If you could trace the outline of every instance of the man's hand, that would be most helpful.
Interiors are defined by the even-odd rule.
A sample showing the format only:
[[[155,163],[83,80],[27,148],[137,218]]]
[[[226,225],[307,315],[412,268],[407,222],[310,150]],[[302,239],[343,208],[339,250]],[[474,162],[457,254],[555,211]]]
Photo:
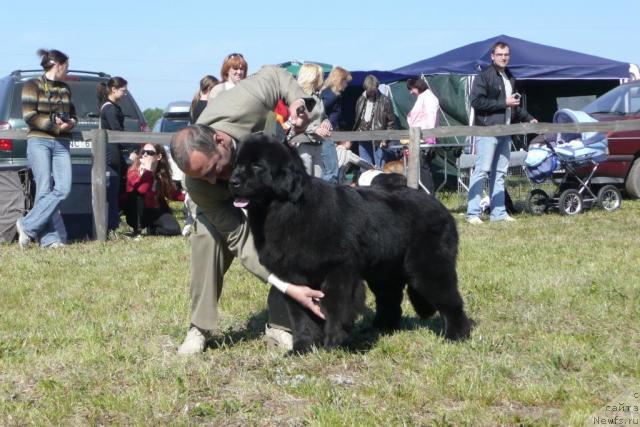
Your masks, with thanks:
[[[506,103],[507,107],[516,107],[520,105],[520,99],[515,97],[512,95],[506,98]]]
[[[534,118],[534,119],[531,120],[530,123],[538,123],[538,120]]]
[[[303,132],[307,127],[310,122],[310,119],[305,104],[304,100],[300,99],[296,99],[289,107],[290,116],[289,120],[292,124],[294,133],[297,134]]]
[[[331,122],[330,124],[329,120],[325,119],[315,131],[315,133],[321,137],[326,138],[330,137],[332,129]]]
[[[286,290],[286,294],[288,295],[303,306],[313,312],[315,315],[324,320],[326,318],[320,309],[319,300],[325,296],[321,291],[315,290],[305,286],[290,284],[289,285]]]

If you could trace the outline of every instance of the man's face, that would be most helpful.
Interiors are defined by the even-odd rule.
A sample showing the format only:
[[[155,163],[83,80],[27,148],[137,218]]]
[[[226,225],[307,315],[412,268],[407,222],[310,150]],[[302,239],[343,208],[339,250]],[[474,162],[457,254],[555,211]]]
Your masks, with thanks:
[[[491,58],[493,62],[498,68],[502,69],[506,68],[509,62],[510,56],[510,51],[509,47],[496,47],[494,53],[492,53]]]
[[[216,131],[215,138],[215,142],[217,145],[217,153],[209,154],[198,151],[192,151],[189,155],[189,161],[186,167],[185,174],[192,178],[206,181],[214,185],[219,179],[226,180],[230,177],[232,166],[232,142],[230,136]]]

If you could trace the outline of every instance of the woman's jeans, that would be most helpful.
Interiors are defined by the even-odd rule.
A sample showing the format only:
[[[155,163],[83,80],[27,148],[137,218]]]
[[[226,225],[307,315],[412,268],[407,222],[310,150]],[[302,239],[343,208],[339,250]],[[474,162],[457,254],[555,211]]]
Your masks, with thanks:
[[[127,224],[134,229],[134,233],[139,233],[144,228],[148,228],[148,235],[154,235],[173,236],[181,234],[181,230],[178,222],[170,210],[166,210],[163,208],[149,208],[144,206],[144,196],[134,191],[127,194],[127,201],[125,207],[125,213]]]
[[[479,217],[481,213],[481,209],[480,204],[486,179],[489,178],[490,216],[490,220],[497,221],[504,219],[507,215],[505,207],[505,177],[507,173],[509,165],[511,138],[510,136],[501,136],[499,137],[480,137],[477,142],[476,159],[474,170],[470,179],[469,190],[469,196],[467,212],[467,218]]]
[[[20,221],[22,228],[27,235],[34,239],[39,239],[41,246],[45,247],[58,242],[65,243],[66,234],[58,206],[69,195],[71,188],[72,172],[69,148],[69,141],[45,138],[29,138],[27,144],[27,158],[32,171],[36,187],[36,194],[33,208]]]
[[[331,140],[327,139],[323,140],[322,147],[322,151],[323,173],[322,179],[328,182],[334,183],[338,183],[338,175],[339,169],[338,164],[338,160],[335,142]]]

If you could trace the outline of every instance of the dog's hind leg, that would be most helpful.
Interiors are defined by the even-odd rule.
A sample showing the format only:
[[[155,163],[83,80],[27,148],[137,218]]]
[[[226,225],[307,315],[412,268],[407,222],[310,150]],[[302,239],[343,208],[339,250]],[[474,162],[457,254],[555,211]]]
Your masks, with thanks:
[[[404,282],[392,282],[368,280],[369,287],[375,296],[376,304],[376,315],[373,324],[374,328],[385,331],[395,330],[399,327],[402,314],[401,304],[403,298]]]
[[[365,293],[364,286],[361,279],[348,272],[343,270],[332,272],[328,274],[322,287],[322,289],[325,295],[321,302],[322,308],[326,318],[324,328],[324,347],[328,349],[336,347],[343,343],[353,328],[354,323],[357,316],[364,306],[365,298]]]
[[[412,305],[418,315],[422,319],[428,319],[437,311],[436,307],[432,304],[413,288],[414,287],[409,286],[407,290],[408,295]]]
[[[464,311],[462,298],[457,288],[457,277],[454,265],[445,261],[439,262],[431,261],[428,266],[422,265],[418,274],[409,279],[410,294],[413,293],[421,298],[412,299],[412,304],[416,301],[425,302],[439,311],[445,322],[444,337],[453,340],[465,339],[469,337],[472,327],[472,323]],[[428,306],[413,306],[422,318],[422,309],[427,313]]]

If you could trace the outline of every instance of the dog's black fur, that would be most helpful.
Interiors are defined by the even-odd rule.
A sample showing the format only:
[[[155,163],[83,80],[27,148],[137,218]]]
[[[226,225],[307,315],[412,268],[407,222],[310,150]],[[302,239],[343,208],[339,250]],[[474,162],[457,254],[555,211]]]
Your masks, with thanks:
[[[308,176],[295,150],[262,136],[251,136],[242,144],[230,182],[230,190],[237,201],[247,201],[248,219],[261,263],[278,277],[291,283],[304,284],[324,292],[321,308],[326,318],[324,322],[293,300],[287,299],[293,329],[294,351],[303,352],[321,344],[328,348],[340,345],[352,328],[358,313],[364,304],[365,294],[362,279],[366,280],[376,299],[375,327],[386,330],[398,328],[401,317],[401,303],[406,283],[410,300],[420,318],[429,318],[437,309],[445,321],[445,337],[452,340],[468,338],[472,324],[463,311],[463,301],[457,289],[456,261],[458,246],[458,236],[454,219],[444,206],[426,193],[394,184],[393,180],[385,180],[366,189],[332,185]]]

